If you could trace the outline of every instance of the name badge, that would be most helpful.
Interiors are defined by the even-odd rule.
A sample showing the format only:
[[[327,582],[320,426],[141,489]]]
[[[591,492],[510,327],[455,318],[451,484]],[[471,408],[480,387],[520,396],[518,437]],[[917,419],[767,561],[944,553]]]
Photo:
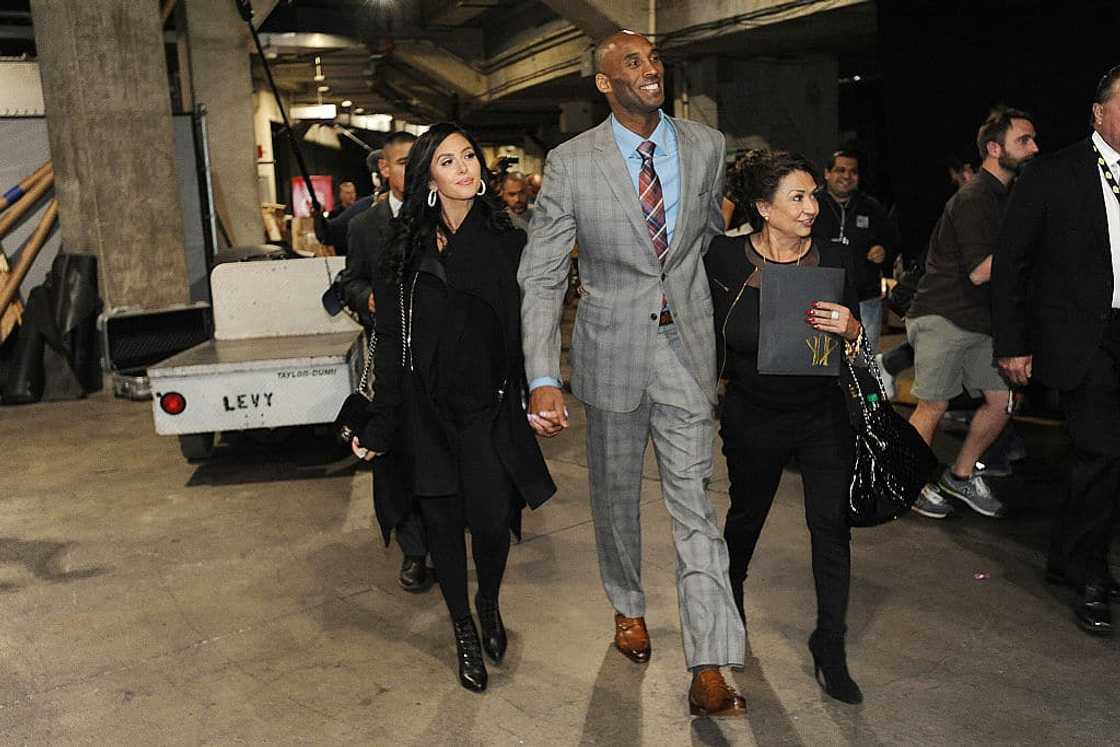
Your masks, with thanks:
[[[869,216],[863,215],[856,215],[856,224],[857,228],[865,229],[869,227]]]

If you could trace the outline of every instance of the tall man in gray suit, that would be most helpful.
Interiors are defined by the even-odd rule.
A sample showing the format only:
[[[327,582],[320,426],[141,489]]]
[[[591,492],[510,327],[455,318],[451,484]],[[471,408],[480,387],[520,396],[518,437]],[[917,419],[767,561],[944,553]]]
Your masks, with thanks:
[[[677,558],[677,588],[686,662],[693,676],[688,699],[693,715],[742,715],[744,700],[727,685],[719,668],[744,662],[745,632],[734,605],[727,574],[728,553],[703,486],[712,464],[716,379],[712,301],[701,258],[711,238],[722,230],[724,137],[708,127],[662,115],[664,69],[658,50],[641,35],[621,31],[599,43],[595,53],[597,86],[613,112],[604,123],[549,152],[528,243],[521,262],[523,344],[530,387],[529,419],[539,434],[552,437],[568,424],[559,380],[560,322],[570,249],[579,242],[582,290],[572,344],[572,393],[586,405],[591,499],[603,585],[615,610],[615,646],[638,664],[651,656],[641,576],[640,484],[644,453],[651,435],[659,466],[664,500],[671,515]]]

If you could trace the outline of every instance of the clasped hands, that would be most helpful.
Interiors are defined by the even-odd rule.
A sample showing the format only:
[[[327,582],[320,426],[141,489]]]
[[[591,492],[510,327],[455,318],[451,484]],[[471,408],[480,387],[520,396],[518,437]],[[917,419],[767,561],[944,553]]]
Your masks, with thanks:
[[[568,426],[568,414],[565,404],[562,390],[556,386],[544,385],[536,388],[531,392],[528,405],[527,418],[532,429],[541,437],[550,438],[555,436]]]

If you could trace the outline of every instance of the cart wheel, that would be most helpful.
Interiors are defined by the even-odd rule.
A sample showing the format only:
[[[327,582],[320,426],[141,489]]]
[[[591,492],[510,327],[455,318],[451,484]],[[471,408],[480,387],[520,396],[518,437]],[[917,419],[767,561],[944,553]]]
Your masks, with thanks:
[[[192,463],[208,459],[213,453],[215,445],[215,433],[211,432],[179,435],[179,440],[181,452],[188,462]]]

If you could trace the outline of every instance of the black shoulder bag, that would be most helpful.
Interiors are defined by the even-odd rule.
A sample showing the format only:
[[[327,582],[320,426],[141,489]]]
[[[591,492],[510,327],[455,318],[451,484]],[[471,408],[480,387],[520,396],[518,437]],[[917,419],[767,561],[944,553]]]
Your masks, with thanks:
[[[372,396],[368,386],[376,349],[376,330],[369,330],[369,340],[362,375],[355,391],[348,395],[334,421],[334,431],[339,440],[345,444],[350,444],[353,438],[362,432],[370,416],[368,411]]]
[[[849,490],[848,523],[854,527],[876,526],[897,518],[908,511],[938,465],[938,459],[916,430],[894,410],[884,392],[878,369],[866,338],[861,336],[859,353],[865,366],[857,366],[845,357],[845,367],[841,370],[840,384],[844,389],[849,418],[856,435],[855,461]]]

